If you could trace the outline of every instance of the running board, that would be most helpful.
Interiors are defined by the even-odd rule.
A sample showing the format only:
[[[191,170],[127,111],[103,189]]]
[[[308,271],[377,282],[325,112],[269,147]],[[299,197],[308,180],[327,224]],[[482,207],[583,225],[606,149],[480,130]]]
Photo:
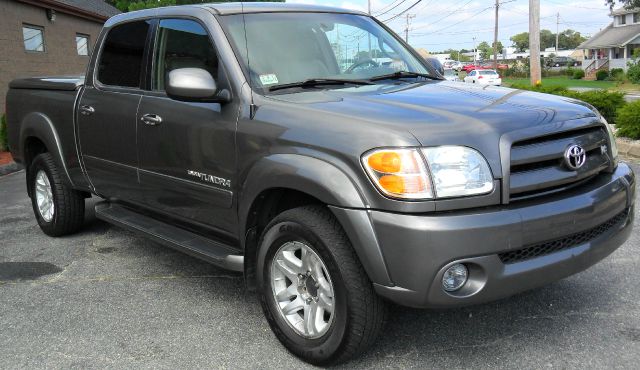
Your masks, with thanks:
[[[119,205],[107,202],[101,202],[95,205],[95,214],[97,218],[137,233],[163,245],[167,246],[231,271],[243,272],[244,256],[232,253],[238,253],[235,249],[222,243],[208,239],[188,231],[135,212]]]

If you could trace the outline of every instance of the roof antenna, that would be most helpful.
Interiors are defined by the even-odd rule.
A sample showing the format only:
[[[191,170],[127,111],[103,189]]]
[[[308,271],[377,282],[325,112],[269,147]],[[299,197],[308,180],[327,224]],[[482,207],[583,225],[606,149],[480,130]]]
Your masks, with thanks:
[[[257,107],[254,103],[253,96],[253,91],[251,85],[251,69],[250,64],[249,49],[247,32],[246,25],[246,21],[244,9],[244,2],[241,0],[241,11],[243,19],[244,35],[245,39],[245,43],[247,63],[249,78],[249,82],[248,80],[250,91],[251,96],[250,113],[250,119],[254,119],[255,115],[257,111]]]

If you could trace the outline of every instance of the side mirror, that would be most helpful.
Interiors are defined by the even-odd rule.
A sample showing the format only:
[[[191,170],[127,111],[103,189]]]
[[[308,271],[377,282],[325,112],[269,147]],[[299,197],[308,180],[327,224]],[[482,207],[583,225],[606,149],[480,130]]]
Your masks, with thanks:
[[[173,99],[182,101],[199,102],[218,102],[223,103],[230,100],[230,93],[226,90],[218,91],[216,82],[209,72],[200,68],[181,68],[170,71],[168,77],[166,87],[166,91],[168,96]]]

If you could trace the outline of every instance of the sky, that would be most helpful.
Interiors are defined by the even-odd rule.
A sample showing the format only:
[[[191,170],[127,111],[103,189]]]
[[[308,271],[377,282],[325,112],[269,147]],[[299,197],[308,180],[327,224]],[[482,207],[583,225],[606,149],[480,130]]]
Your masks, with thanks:
[[[438,52],[447,49],[474,49],[474,36],[477,44],[483,41],[492,44],[495,18],[495,0],[422,0],[407,12],[417,16],[411,20],[409,41],[412,46]],[[565,29],[573,29],[588,37],[610,24],[609,9],[605,4],[605,0],[541,0],[541,29],[548,29],[555,33],[558,12],[560,33]],[[515,34],[528,31],[528,0],[501,0],[499,21],[499,40],[506,46],[511,46],[510,37]],[[419,0],[371,0],[373,15],[384,21],[401,13]],[[367,11],[367,0],[287,0],[287,3],[302,3],[335,6],[363,11]],[[404,35],[406,20],[404,15],[385,23],[399,34]]]

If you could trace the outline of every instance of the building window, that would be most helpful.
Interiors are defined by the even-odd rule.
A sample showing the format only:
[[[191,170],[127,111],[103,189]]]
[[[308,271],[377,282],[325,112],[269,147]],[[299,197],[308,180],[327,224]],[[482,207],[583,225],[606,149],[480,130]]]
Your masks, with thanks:
[[[87,35],[77,34],[76,37],[76,43],[77,51],[78,55],[83,56],[88,56],[89,54],[89,36]]]
[[[44,35],[44,29],[40,27],[36,26],[27,25],[23,25],[23,37],[25,49],[26,51],[35,52],[45,52]]]
[[[639,23],[640,21],[640,13],[633,13],[633,22],[635,23]]]
[[[619,24],[621,25],[625,25],[626,23],[626,13],[625,15],[621,15],[619,19]]]

